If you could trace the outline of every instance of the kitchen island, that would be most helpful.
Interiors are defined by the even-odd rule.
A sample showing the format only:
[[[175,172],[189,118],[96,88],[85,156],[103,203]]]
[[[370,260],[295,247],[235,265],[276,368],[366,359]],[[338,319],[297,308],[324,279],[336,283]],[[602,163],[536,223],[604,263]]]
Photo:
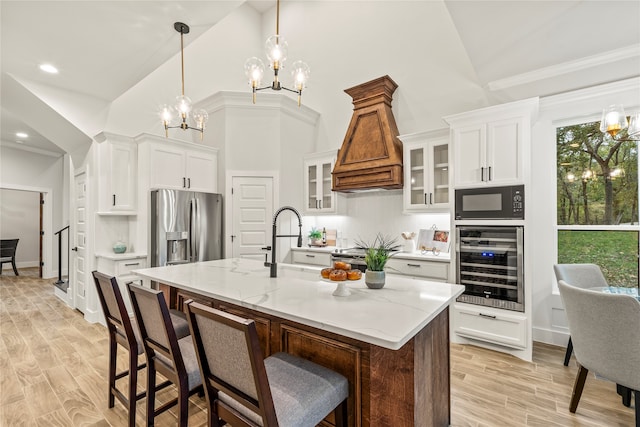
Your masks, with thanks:
[[[261,262],[243,259],[227,259],[197,263],[135,270],[135,274],[158,283],[171,307],[181,309],[186,300],[192,299],[229,312],[255,320],[263,351],[267,355],[283,351],[306,358],[343,374],[349,381],[349,426],[447,426],[450,421],[449,368],[449,305],[463,290],[463,286],[431,282],[388,274],[386,286],[380,290],[367,289],[363,279],[346,283],[351,295],[344,297],[332,296],[337,284],[321,279],[320,268],[278,264],[278,278],[269,278],[269,270]],[[330,426],[333,420],[329,416],[325,421]]]

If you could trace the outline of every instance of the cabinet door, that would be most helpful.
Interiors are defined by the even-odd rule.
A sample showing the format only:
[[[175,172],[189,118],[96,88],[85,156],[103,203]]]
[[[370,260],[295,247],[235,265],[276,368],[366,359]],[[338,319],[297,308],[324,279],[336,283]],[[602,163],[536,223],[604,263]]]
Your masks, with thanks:
[[[186,186],[186,177],[184,173],[185,167],[185,160],[186,156],[184,151],[163,146],[154,146],[151,150],[150,175],[150,188],[184,189]]]
[[[522,120],[518,119],[511,119],[501,121],[488,123],[487,128],[487,160],[488,172],[485,180],[493,185],[500,185],[513,184],[522,182],[523,176],[522,130]]]
[[[324,212],[335,212],[335,198],[334,193],[331,188],[332,186],[332,178],[333,160],[327,160],[319,163],[318,168],[318,193],[320,202],[319,205],[320,210]]]
[[[456,187],[484,185],[483,181],[486,167],[486,124],[478,125],[455,129],[453,133],[455,160],[454,183]]]
[[[217,156],[210,153],[202,152],[187,152],[186,159],[186,166],[185,175],[187,179],[186,188],[194,191],[198,191],[214,193],[217,191]]]
[[[134,144],[111,142],[109,145],[109,173],[110,189],[107,195],[109,199],[109,211],[135,211],[136,207],[136,200],[137,166],[136,146]]]
[[[448,138],[444,138],[439,141],[434,141],[429,144],[428,169],[429,174],[430,208],[442,208],[447,209],[449,205],[449,149]]]
[[[304,183],[305,211],[313,213],[315,210],[319,209],[319,204],[318,179],[319,173],[318,169],[319,167],[317,163],[313,162],[304,162]]]
[[[424,210],[428,205],[427,177],[426,179],[427,168],[426,149],[424,145],[419,146],[406,150],[405,160],[409,162],[405,170],[405,183],[409,188],[405,193],[405,209],[410,210]]]

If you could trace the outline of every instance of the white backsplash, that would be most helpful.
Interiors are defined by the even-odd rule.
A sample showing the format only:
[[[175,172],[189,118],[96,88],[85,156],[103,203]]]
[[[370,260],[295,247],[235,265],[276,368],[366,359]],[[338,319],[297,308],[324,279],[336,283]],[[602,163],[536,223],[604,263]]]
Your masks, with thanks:
[[[403,243],[401,232],[415,232],[417,237],[420,229],[428,229],[434,225],[440,230],[450,230],[450,213],[403,214],[403,195],[401,190],[382,191],[348,194],[346,198],[347,206],[346,215],[303,216],[303,236],[307,236],[311,227],[322,228],[338,229],[338,241],[342,240],[342,246],[352,247],[356,240],[372,241],[378,232],[398,239],[399,244]]]

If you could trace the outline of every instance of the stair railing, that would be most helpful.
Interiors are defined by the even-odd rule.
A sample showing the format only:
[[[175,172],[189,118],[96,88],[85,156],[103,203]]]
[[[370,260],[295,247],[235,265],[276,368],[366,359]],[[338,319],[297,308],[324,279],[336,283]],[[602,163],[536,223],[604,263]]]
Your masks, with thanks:
[[[69,250],[69,231],[70,225],[68,225],[53,234],[58,236],[58,279],[55,283],[56,285],[60,285],[64,284],[64,280],[62,278],[62,232],[67,231],[67,254]],[[68,267],[69,269],[69,262]]]

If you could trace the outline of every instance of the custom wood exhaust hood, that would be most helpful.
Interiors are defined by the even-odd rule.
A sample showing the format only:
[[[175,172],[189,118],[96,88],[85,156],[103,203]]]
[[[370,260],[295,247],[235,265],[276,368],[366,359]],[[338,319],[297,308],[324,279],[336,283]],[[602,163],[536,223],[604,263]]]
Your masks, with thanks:
[[[388,76],[384,76],[345,90],[353,98],[354,111],[343,143],[338,153],[332,176],[332,190],[340,192],[353,192],[378,189],[401,189],[403,185],[402,158],[402,143],[397,137],[399,133],[391,108],[392,96],[398,85]]]

